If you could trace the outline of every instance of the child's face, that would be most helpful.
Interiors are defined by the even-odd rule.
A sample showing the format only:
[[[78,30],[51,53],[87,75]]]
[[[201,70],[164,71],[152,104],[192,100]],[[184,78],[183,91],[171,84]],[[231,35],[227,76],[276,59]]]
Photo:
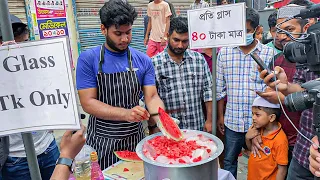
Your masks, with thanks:
[[[272,119],[271,115],[269,115],[264,111],[263,110],[258,108],[259,107],[252,107],[252,118],[253,124],[257,129],[260,128],[264,127],[269,124],[269,123]]]

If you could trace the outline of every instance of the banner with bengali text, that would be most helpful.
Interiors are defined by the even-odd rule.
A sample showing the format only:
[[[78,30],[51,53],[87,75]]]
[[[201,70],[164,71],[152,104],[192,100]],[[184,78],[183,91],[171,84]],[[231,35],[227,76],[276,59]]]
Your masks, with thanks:
[[[64,36],[68,36],[68,31],[67,22],[66,18],[58,18],[54,19],[43,19],[37,20],[38,26],[39,31],[40,39],[56,37]]]
[[[65,5],[64,0],[35,0],[36,14],[38,19],[49,18],[59,18],[66,17]]]

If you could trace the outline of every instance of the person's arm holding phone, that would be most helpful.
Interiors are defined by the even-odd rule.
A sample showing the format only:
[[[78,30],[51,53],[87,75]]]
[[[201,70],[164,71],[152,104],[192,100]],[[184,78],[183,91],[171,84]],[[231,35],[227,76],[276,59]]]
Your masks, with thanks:
[[[66,131],[63,136],[61,140],[60,147],[60,158],[63,158],[70,159],[73,161],[76,156],[80,151],[85,143],[85,139],[86,140],[84,135],[86,130],[85,126],[81,125],[81,129],[75,132],[71,131]],[[70,175],[70,167],[66,165],[62,164],[57,164],[51,177],[50,180],[68,180]]]
[[[275,90],[277,84],[277,89],[285,96],[292,93],[302,91],[305,89],[303,88],[298,84],[289,83],[288,80],[287,76],[283,68],[276,66],[274,69],[274,73],[268,74],[267,70],[263,70],[260,68],[259,67],[260,74],[260,78],[264,80],[264,81],[271,89]],[[270,82],[270,79],[274,78],[275,74],[277,78],[278,79],[274,82]]]
[[[282,104],[284,103],[285,97],[280,91],[277,92],[269,87],[268,86],[264,92],[256,92],[257,94],[265,99],[271,103],[275,104],[279,104],[278,93],[279,95],[279,97]]]

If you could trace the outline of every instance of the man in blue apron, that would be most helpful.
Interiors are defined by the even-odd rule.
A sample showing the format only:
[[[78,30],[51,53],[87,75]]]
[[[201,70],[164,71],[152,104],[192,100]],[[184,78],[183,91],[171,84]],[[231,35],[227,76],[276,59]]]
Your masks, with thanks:
[[[134,151],[138,142],[143,139],[144,135],[143,129],[141,121],[149,119],[151,114],[157,112],[159,107],[164,107],[163,103],[157,93],[155,82],[155,72],[150,58],[135,49],[128,46],[132,38],[132,26],[133,22],[137,16],[135,9],[128,3],[121,0],[111,0],[104,5],[100,10],[101,29],[102,33],[106,38],[106,42],[101,46],[95,47],[87,50],[80,55],[78,59],[76,75],[77,88],[79,93],[80,101],[84,111],[90,114],[87,133],[88,133],[86,143],[91,146],[97,151],[101,168],[104,169],[120,160],[114,155],[113,151],[126,150]],[[142,91],[149,112],[138,104]],[[154,120],[148,121],[150,126],[156,125]]]

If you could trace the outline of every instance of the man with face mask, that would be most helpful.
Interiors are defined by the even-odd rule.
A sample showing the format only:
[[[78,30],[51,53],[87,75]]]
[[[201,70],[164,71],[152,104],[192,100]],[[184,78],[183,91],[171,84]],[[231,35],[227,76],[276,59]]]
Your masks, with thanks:
[[[153,114],[158,112],[159,107],[164,107],[163,103],[159,97],[157,91],[155,84],[155,72],[150,58],[141,52],[133,48],[129,47],[132,37],[132,25],[137,16],[135,9],[127,2],[120,0],[111,0],[105,3],[100,10],[101,29],[102,33],[106,38],[106,41],[103,45],[89,49],[81,54],[78,59],[76,74],[77,87],[82,107],[90,116],[89,118],[86,143],[91,146],[97,151],[101,168],[104,169],[113,164],[119,160],[113,153],[115,151],[125,150],[134,151],[137,144],[144,136],[143,128],[141,121],[148,120],[150,116],[149,112]],[[141,93],[143,93],[146,105],[149,111],[139,106],[139,101]],[[156,123],[152,120],[147,121],[151,127]],[[158,116],[153,116],[153,118],[158,118]]]
[[[179,127],[184,129],[203,130],[208,132],[212,132],[212,77],[207,63],[203,56],[199,53],[188,49],[189,44],[188,27],[187,18],[181,17],[176,17],[171,20],[168,36],[168,47],[162,52],[152,58],[156,73],[156,81],[159,94],[165,105],[168,110],[178,109],[181,110],[170,114],[171,116],[181,121]],[[202,107],[202,102],[205,102],[207,120],[205,118]]]
[[[257,95],[255,91],[262,91],[265,85],[263,81],[259,78],[259,73],[257,70],[257,63],[250,57],[249,53],[255,53],[268,65],[275,53],[273,49],[262,44],[257,40],[255,38],[255,33],[259,23],[259,15],[257,11],[251,8],[246,8],[247,45],[238,47],[232,47],[222,48],[219,53],[217,60],[217,77],[216,81],[217,87],[218,113],[218,120],[217,125],[220,132],[225,135],[225,149],[224,168],[232,173],[236,179],[237,175],[237,163],[238,156],[245,145],[245,135],[252,123],[252,117],[250,109],[253,101]],[[223,111],[224,103],[223,99],[227,94],[227,102],[225,116]]]

